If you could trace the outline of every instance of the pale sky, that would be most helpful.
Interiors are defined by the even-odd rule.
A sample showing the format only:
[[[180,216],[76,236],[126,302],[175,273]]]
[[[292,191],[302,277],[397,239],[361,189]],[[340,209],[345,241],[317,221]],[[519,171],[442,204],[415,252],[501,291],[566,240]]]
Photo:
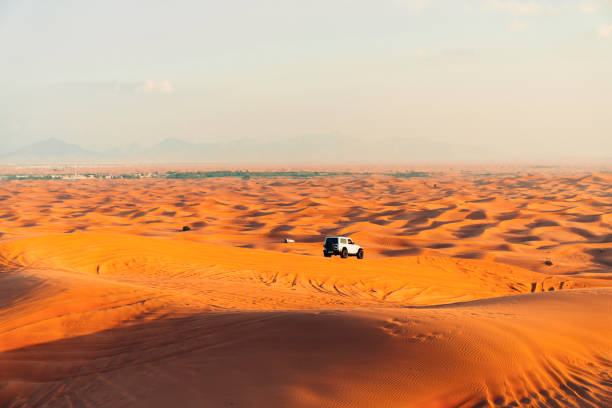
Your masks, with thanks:
[[[0,0],[0,149],[4,151],[53,136],[94,150],[136,142],[147,146],[170,136],[194,142],[236,139],[274,140],[312,135],[339,135],[364,139],[405,137],[497,148],[520,155],[524,150],[557,157],[612,157],[612,0],[395,0],[349,1],[331,0],[169,1],[153,0],[57,1]]]

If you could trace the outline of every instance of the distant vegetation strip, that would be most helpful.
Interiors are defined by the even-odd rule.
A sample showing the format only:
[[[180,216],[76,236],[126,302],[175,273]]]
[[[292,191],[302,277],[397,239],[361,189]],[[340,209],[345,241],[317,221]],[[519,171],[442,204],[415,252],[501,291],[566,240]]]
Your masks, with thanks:
[[[200,171],[196,172],[166,172],[166,178],[171,179],[198,179],[211,178],[228,177],[248,179],[251,178],[308,178],[330,176],[352,175],[357,173],[345,172],[320,172],[316,171],[312,172],[306,171],[232,171],[207,171],[203,172]]]
[[[430,173],[426,172],[414,171],[410,171],[412,172],[404,172],[388,173],[384,174],[386,175],[399,178],[423,178],[430,177]]]
[[[0,175],[0,180],[8,181],[15,180],[69,180],[92,179],[136,179],[151,178],[174,179],[188,179],[229,178],[240,178],[244,179],[259,178],[285,178],[302,179],[326,177],[341,176],[358,176],[381,175],[400,178],[407,178],[428,177],[431,175],[427,172],[415,171],[387,173],[363,172],[337,171],[244,171],[217,170],[219,171],[205,171],[183,172],[169,171],[165,173],[145,173],[115,174],[113,175],[102,173],[66,174],[12,174]]]
[[[68,180],[91,179],[135,179],[152,177],[151,175],[135,174],[129,174],[113,175],[97,173],[87,173],[85,174],[3,174],[5,175],[0,174],[0,181],[25,180]]]
[[[406,172],[384,173],[360,172],[351,172],[347,171],[337,172],[315,171],[223,171],[212,171],[202,172],[166,172],[165,177],[169,179],[198,179],[211,178],[228,177],[248,179],[253,178],[297,178],[301,179],[308,178],[342,176],[357,176],[380,175],[384,175],[401,178],[428,177],[431,175],[427,172],[414,171]]]
[[[11,174],[6,175],[0,175],[0,180],[4,180],[8,181],[13,180],[47,180],[62,179],[66,176],[62,175],[27,175]]]

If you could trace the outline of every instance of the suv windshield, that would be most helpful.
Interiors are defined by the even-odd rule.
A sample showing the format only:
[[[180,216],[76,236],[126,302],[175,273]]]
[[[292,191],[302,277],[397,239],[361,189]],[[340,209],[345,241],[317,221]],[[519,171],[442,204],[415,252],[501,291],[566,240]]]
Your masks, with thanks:
[[[337,244],[338,242],[338,238],[326,238],[325,245]]]

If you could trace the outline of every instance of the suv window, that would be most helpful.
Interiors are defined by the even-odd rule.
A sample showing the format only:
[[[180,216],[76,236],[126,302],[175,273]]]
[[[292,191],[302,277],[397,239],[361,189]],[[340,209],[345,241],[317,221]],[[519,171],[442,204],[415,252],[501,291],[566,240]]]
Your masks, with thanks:
[[[341,238],[340,241],[342,244],[346,244],[347,242],[346,238]]]
[[[353,241],[350,239],[348,239],[348,244],[353,244]]]
[[[325,242],[327,244],[337,244],[338,242],[338,238],[327,238]]]

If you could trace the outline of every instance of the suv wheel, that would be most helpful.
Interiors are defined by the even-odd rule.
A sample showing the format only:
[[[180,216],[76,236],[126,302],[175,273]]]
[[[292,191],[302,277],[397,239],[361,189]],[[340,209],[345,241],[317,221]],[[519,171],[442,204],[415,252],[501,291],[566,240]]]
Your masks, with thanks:
[[[364,253],[363,249],[359,249],[357,254],[357,258],[359,259],[363,259]]]
[[[348,256],[348,252],[346,248],[343,248],[341,253],[341,257],[343,258],[347,258]]]

